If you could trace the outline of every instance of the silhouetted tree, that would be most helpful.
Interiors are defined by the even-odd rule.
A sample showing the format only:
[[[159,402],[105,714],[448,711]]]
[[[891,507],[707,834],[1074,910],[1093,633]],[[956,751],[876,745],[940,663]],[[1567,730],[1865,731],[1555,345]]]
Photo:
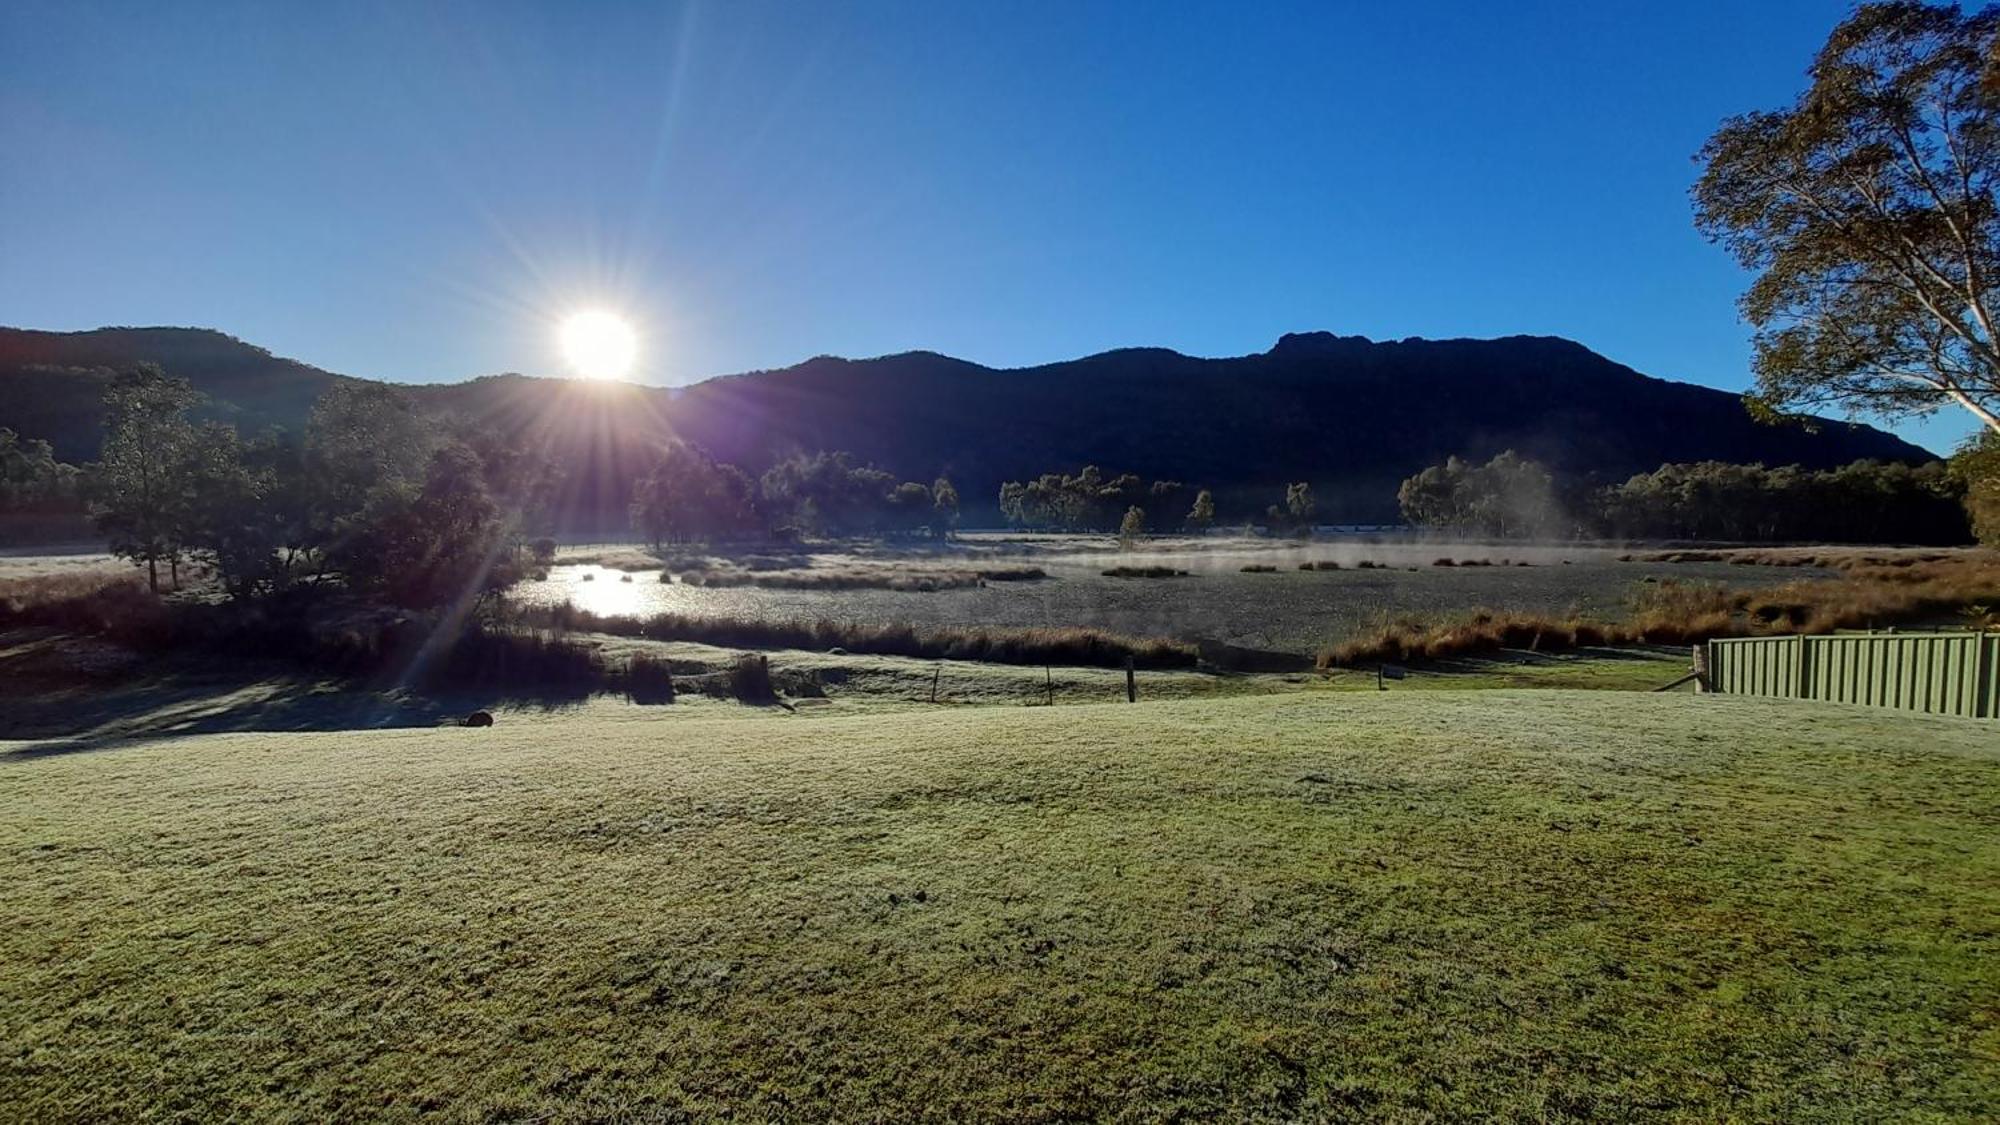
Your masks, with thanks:
[[[955,532],[960,518],[960,500],[956,488],[948,478],[940,476],[932,484],[933,510],[933,531],[939,538],[948,538]]]
[[[1210,490],[1204,489],[1197,493],[1193,506],[1188,515],[1186,522],[1190,529],[1198,531],[1207,531],[1215,522],[1215,508],[1213,496]]]
[[[2000,8],[1987,7],[1968,15],[1949,4],[1879,3],[1862,5],[1834,31],[1810,68],[1812,84],[1790,109],[1733,117],[1710,139],[1700,155],[1707,166],[1694,191],[1698,226],[1758,275],[1741,304],[1755,330],[1756,404],[1769,413],[1832,406],[1893,416],[1925,413],[1950,402],[1974,414],[1989,431],[2000,432],[2000,335],[1996,335],[1996,285],[2000,285],[2000,93],[1995,90]]]
[[[200,399],[185,379],[170,377],[155,365],[144,364],[119,376],[107,393],[106,433],[99,461],[90,468],[91,516],[114,554],[146,565],[151,589],[159,589],[159,563],[165,561],[176,568],[183,549],[191,496],[190,463],[196,433],[186,414]]]
[[[1146,522],[1144,510],[1136,505],[1127,508],[1120,524],[1118,534],[1122,546],[1129,548],[1146,534]]]
[[[397,491],[378,495],[353,540],[354,554],[345,560],[343,570],[352,585],[376,592],[395,604],[414,608],[465,607],[513,582],[518,576],[512,564],[510,532],[485,484],[485,471],[477,455],[460,443],[448,442],[433,453],[421,487],[412,493]]]
[[[747,477],[734,466],[715,463],[706,453],[683,442],[663,447],[652,471],[636,484],[631,509],[632,522],[654,545],[724,538],[743,533],[754,526],[753,489]]]
[[[0,512],[43,510],[67,507],[74,502],[78,481],[78,470],[73,466],[56,460],[50,442],[37,439],[22,439],[11,429],[0,426]]]
[[[1285,503],[1285,510],[1290,522],[1297,527],[1304,528],[1311,526],[1316,510],[1316,501],[1309,483],[1305,482],[1298,482],[1288,486]]]

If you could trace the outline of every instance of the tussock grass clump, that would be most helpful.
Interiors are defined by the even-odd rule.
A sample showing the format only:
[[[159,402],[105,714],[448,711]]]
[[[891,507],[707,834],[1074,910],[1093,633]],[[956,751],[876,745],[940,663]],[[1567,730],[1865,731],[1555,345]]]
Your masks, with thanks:
[[[740,702],[753,705],[766,705],[776,702],[778,696],[773,686],[767,655],[746,653],[737,658],[730,669],[727,682],[729,694]]]
[[[1240,567],[1240,573],[1276,573],[1278,570],[1278,566],[1267,564],[1250,564]]]
[[[981,567],[974,571],[980,578],[990,581],[1002,582],[1036,580],[1047,577],[1046,573],[1041,567],[1025,566]]]
[[[1189,576],[1189,571],[1168,566],[1117,566],[1101,571],[1102,576],[1114,578],[1167,578]]]
[[[600,687],[608,677],[600,657],[594,650],[567,640],[547,631],[520,631],[473,628],[461,635],[433,662],[420,669],[419,682],[432,689],[480,689],[562,694],[585,694]]]
[[[1049,664],[1121,668],[1128,655],[1139,668],[1192,668],[1199,658],[1195,645],[1163,638],[1137,638],[1086,627],[1018,629],[967,627],[924,629],[908,624],[862,624],[825,620],[771,620],[662,614],[644,618],[593,614],[566,603],[552,607],[511,607],[512,618],[520,624],[565,630],[710,644],[722,647],[824,651],[839,648],[851,653],[1016,664]]]
[[[675,687],[670,663],[665,659],[641,652],[631,657],[626,666],[624,680],[626,693],[633,702],[639,704],[670,704],[676,701]]]

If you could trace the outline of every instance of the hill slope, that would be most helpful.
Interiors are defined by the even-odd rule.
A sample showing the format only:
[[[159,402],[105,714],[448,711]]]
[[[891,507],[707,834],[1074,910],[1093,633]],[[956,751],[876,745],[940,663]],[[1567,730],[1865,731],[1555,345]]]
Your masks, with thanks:
[[[606,386],[509,376],[415,389],[422,399],[559,454],[570,466],[580,524],[621,522],[629,480],[661,439],[679,434],[754,472],[794,450],[844,449],[910,478],[950,473],[971,505],[990,506],[1000,481],[1089,464],[1216,488],[1226,515],[1259,512],[1287,480],[1311,480],[1330,519],[1392,519],[1397,481],[1451,454],[1483,458],[1509,447],[1569,472],[1619,478],[1669,461],[1722,460],[1825,467],[1865,457],[1927,461],[1929,452],[1872,428],[1828,421],[1816,431],[1761,426],[1726,392],[1648,377],[1556,337],[1384,342],[1312,333],[1286,336],[1267,352],[1233,358],[1197,358],[1162,349],[1130,349],[1030,368],[999,370],[923,351],[860,361],[820,357],[792,367],[717,378],[683,389]],[[72,335],[0,330],[0,423],[53,441],[65,458],[88,458],[93,450],[102,369],[149,359],[191,380],[245,426],[299,425],[312,398],[338,377],[215,333],[175,329],[110,329]]]
[[[185,377],[210,399],[201,416],[234,423],[246,435],[274,426],[294,429],[301,426],[313,402],[332,384],[347,378],[295,361],[213,330],[193,328],[105,328],[72,334],[0,327],[0,423],[27,436],[51,441],[58,458],[78,463],[94,457],[101,438],[102,392],[117,372],[143,362],[155,363],[171,374]]]

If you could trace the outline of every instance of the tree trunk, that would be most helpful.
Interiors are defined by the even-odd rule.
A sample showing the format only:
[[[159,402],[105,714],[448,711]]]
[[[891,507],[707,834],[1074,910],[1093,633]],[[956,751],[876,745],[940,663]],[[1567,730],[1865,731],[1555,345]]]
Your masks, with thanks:
[[[149,557],[147,561],[149,574],[149,586],[152,593],[157,594],[158,590],[157,559],[153,557]]]
[[[170,569],[171,581],[173,589],[177,591],[180,589],[180,581],[178,575],[178,555],[170,556]]]

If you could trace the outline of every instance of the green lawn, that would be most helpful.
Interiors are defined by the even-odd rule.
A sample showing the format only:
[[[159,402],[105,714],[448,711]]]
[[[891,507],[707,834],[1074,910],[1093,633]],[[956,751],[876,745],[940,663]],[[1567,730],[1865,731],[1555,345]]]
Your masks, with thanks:
[[[212,735],[0,760],[0,1116],[16,1120],[254,1117],[637,1118],[1388,1118],[1972,1119],[2000,1105],[2000,725],[1738,698],[1555,691],[1403,692],[1315,692],[1126,705],[960,708],[867,714],[755,712],[724,705],[503,716],[495,729]]]

